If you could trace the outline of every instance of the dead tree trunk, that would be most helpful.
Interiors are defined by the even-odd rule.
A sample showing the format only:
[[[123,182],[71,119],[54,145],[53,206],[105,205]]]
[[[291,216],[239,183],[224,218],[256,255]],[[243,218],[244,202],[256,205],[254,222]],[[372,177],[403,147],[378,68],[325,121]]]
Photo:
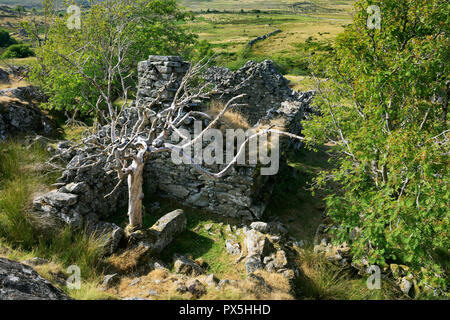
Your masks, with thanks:
[[[127,168],[128,174],[127,180],[128,184],[128,194],[129,196],[128,207],[129,227],[132,229],[138,229],[142,228],[143,224],[142,217],[142,204],[144,196],[143,191],[143,173],[145,165],[145,157],[147,150],[147,146],[144,142],[138,153],[133,158],[131,165]]]

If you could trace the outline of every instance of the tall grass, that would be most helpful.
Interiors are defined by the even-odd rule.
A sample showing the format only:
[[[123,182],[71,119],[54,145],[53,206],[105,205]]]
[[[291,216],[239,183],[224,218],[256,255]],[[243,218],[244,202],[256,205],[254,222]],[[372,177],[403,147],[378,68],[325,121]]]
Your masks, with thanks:
[[[38,144],[27,147],[16,141],[0,142],[0,240],[17,249],[33,252],[36,256],[52,260],[66,267],[70,265],[75,264],[80,267],[84,279],[94,279],[102,272],[100,263],[103,252],[101,239],[93,235],[89,236],[84,232],[52,227],[49,232],[48,228],[43,228],[40,219],[31,214],[31,202],[34,194],[48,190],[48,184],[55,180],[55,174],[45,175],[42,164],[49,156],[43,148]]]
[[[407,299],[395,285],[385,279],[381,281],[381,289],[377,290],[369,290],[366,284],[366,278],[355,274],[354,272],[333,264],[320,254],[315,254],[312,247],[303,250],[297,261],[301,274],[295,281],[296,293],[297,299],[331,300],[380,300]]]

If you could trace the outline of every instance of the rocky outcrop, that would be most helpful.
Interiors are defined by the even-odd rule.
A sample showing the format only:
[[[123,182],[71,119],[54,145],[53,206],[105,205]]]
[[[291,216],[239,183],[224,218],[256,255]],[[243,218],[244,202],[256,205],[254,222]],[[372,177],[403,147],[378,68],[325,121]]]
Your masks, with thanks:
[[[53,131],[53,127],[49,119],[43,114],[41,110],[36,107],[34,103],[42,101],[43,97],[35,87],[30,86],[28,87],[22,87],[11,89],[0,90],[0,141],[6,139],[7,137],[19,134],[28,134],[32,133],[50,135]]]
[[[54,286],[49,282],[41,277],[34,269],[29,266],[4,258],[0,258],[0,300],[69,300],[70,298],[62,291]]]
[[[287,244],[290,242],[286,239],[287,231],[281,224],[277,223],[253,222],[250,227],[250,229],[245,232],[245,244],[247,251],[247,256],[245,260],[246,271],[248,276],[258,270],[263,269],[269,272],[280,273],[287,278],[290,279],[294,278],[297,272],[294,262],[288,260],[288,255],[286,251],[291,245]]]

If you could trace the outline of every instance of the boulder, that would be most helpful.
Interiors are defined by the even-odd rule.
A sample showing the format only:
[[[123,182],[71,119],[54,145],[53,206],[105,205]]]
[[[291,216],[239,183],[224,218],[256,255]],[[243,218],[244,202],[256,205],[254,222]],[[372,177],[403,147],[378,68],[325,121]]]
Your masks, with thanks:
[[[152,250],[153,253],[158,254],[162,252],[173,240],[176,236],[180,234],[186,230],[186,222],[187,224],[186,216],[183,210],[179,209],[169,213],[165,215],[156,222],[149,230],[154,240],[152,244],[153,249]]]
[[[263,269],[263,265],[261,261],[261,257],[258,255],[254,255],[250,256],[247,256],[245,263],[246,271],[247,275],[248,275],[259,269]]]
[[[204,270],[197,264],[192,260],[184,256],[179,255],[175,254],[174,257],[174,268],[176,273],[178,273],[192,276],[196,276],[204,274]]]
[[[35,87],[30,86],[28,87],[22,87],[0,90],[0,96],[2,96],[0,103],[0,140],[2,140],[9,136],[13,136],[19,134],[24,135],[33,133],[36,134],[50,135],[54,129],[49,118],[38,108],[34,104],[34,100],[39,101],[43,101]]]
[[[48,281],[44,279],[31,267],[18,262],[3,258],[0,258],[0,300],[70,300],[70,297],[66,295],[63,291],[55,287]]]
[[[251,222],[250,228],[258,231],[265,234],[269,233],[270,229],[270,227],[268,223],[262,222],[253,222],[252,224]]]
[[[245,244],[247,248],[248,256],[256,255],[265,256],[270,255],[270,254],[275,251],[274,246],[266,236],[255,230],[252,229],[246,232]]]
[[[220,280],[216,288],[219,290],[226,286],[230,284],[230,280],[226,279],[222,279],[224,280]]]
[[[56,208],[60,208],[72,206],[72,205],[76,204],[78,197],[77,195],[69,193],[64,193],[55,191],[51,191],[39,198],[35,199],[34,203],[36,207],[41,203],[44,203]]]
[[[195,279],[187,283],[187,290],[196,298],[198,298],[207,293],[206,287],[199,281],[199,280]]]
[[[227,240],[226,241],[226,250],[229,254],[233,255],[237,255],[241,254],[241,251],[239,243],[234,243],[233,240],[229,239]]]

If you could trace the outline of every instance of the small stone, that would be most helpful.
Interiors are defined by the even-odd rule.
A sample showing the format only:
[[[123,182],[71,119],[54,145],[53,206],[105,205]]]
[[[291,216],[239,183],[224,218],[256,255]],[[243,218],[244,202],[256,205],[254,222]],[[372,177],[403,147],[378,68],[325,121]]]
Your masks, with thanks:
[[[401,280],[400,284],[400,288],[401,290],[404,294],[408,294],[412,286],[412,283],[406,278],[408,277],[403,277]]]
[[[187,285],[187,288],[190,293],[196,298],[198,298],[207,293],[206,287],[198,280],[197,279],[193,279],[195,280],[191,280]]]
[[[153,290],[147,290],[147,294],[149,295],[158,296],[158,292],[157,292]]]
[[[282,275],[287,279],[290,280],[294,279],[295,275],[295,272],[293,270],[289,269],[282,271]]]
[[[222,279],[224,280],[220,280],[216,288],[219,289],[220,289],[230,284],[230,280],[226,279]]]
[[[269,233],[270,229],[270,225],[264,222],[253,222],[252,224],[251,222],[250,228],[253,228],[251,229],[256,230],[262,233]]]
[[[158,262],[156,262],[153,264],[155,270],[156,269],[167,269],[167,267],[160,263]]]
[[[177,286],[176,291],[180,293],[184,293],[188,291],[187,287],[185,285],[181,285],[181,284]]]
[[[287,264],[288,263],[285,251],[281,250],[279,250],[278,252],[277,250],[276,256],[274,262],[274,266],[278,269],[285,267]]]
[[[134,280],[129,284],[130,287],[135,285],[141,282],[141,280],[142,279],[138,278]]]
[[[238,255],[242,252],[241,251],[239,243],[234,243],[231,239],[227,239],[226,242],[226,249],[227,253],[228,253],[232,255]]]
[[[216,285],[219,281],[215,275],[213,274],[208,275],[205,279],[205,283],[210,286]]]
[[[257,270],[262,269],[263,269],[263,264],[262,264],[260,256],[256,255],[252,255],[254,256],[248,256],[246,259],[245,265],[247,274],[250,274]]]
[[[106,288],[109,288],[113,286],[120,280],[117,274],[117,273],[113,274],[107,275],[104,277],[104,279],[102,286]]]

